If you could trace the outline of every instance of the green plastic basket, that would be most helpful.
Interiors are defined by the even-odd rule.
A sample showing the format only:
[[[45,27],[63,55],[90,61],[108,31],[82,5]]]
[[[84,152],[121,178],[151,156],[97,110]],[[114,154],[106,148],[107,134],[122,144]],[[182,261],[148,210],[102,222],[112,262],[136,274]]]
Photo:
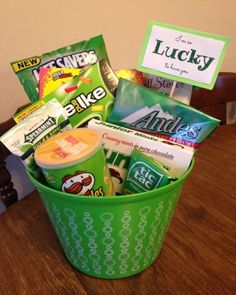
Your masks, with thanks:
[[[152,191],[130,195],[106,197],[97,197],[73,195],[58,191],[50,188],[39,182],[29,172],[28,174],[32,182],[38,190],[48,213],[66,256],[71,264],[80,271],[94,277],[111,279],[131,276],[144,270],[150,266],[156,259],[160,251],[177,202],[184,182],[193,168],[194,160],[193,160],[187,172],[176,181],[168,185]]]

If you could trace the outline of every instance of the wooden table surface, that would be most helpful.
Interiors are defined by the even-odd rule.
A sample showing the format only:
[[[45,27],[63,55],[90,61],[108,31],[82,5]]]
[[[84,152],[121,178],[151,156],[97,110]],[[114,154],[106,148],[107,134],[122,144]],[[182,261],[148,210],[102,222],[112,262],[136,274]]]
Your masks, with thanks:
[[[65,295],[82,294],[94,295],[101,294],[182,294],[205,294],[218,295],[235,294],[236,290],[236,233],[235,229],[236,195],[236,125],[220,126],[210,139],[206,140],[196,155],[196,163],[190,176],[186,182],[179,201],[161,252],[155,263],[145,271],[132,277],[116,280],[108,280],[92,278],[74,269],[67,261],[53,230],[42,203],[36,191],[28,196],[15,204],[0,216],[0,295],[31,294],[61,294]]]

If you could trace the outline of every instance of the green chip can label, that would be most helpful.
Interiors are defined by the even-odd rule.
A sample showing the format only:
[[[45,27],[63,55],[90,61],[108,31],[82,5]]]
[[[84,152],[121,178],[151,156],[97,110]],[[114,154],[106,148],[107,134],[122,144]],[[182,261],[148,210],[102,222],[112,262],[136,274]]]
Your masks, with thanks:
[[[99,134],[93,130],[88,128],[80,128],[61,133],[45,141],[35,152],[35,160],[38,166],[41,167],[43,174],[48,185],[53,188],[68,193],[89,196],[110,196],[114,194],[109,170],[106,164],[105,155],[101,143],[101,139]]]

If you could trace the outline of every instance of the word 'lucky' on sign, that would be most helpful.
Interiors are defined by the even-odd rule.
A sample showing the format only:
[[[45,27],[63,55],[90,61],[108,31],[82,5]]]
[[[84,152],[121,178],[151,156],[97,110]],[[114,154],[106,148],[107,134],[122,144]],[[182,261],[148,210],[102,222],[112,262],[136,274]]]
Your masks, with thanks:
[[[197,54],[197,52],[195,49],[185,50],[181,50],[177,48],[170,48],[170,46],[163,46],[163,41],[161,40],[156,39],[156,43],[155,47],[152,52],[155,54],[165,56],[172,59],[176,59],[180,61],[184,61],[198,65],[198,69],[199,71],[203,71],[207,69],[213,61],[215,58],[209,56]]]

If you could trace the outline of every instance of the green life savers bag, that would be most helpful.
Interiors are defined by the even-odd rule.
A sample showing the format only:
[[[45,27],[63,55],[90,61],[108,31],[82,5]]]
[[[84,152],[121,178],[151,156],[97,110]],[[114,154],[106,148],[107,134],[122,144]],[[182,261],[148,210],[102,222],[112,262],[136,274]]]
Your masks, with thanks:
[[[59,68],[82,68],[89,65],[94,64],[99,60],[105,59],[109,64],[109,61],[102,34],[93,38],[55,50],[50,52],[16,61],[11,63],[12,68],[17,75],[27,94],[31,102],[35,102],[38,98],[39,69],[43,67],[46,68],[50,68],[54,67]]]

